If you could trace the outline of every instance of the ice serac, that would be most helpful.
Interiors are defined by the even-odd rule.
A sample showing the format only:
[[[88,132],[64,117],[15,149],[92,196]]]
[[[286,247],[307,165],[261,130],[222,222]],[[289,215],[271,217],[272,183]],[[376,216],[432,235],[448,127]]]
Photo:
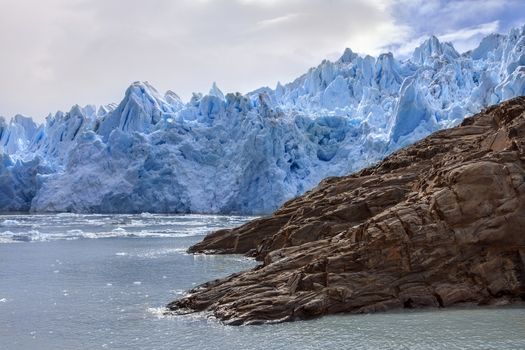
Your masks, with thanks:
[[[437,37],[432,36],[422,44],[422,45],[415,49],[412,58],[413,62],[420,65],[433,65],[436,60],[443,59],[448,61],[452,61],[456,60],[460,56],[451,43],[441,43]],[[489,50],[494,49],[494,47],[487,46],[480,50]]]
[[[31,201],[35,196],[41,185],[43,176],[50,173],[52,170],[42,162],[38,156],[25,161],[20,159],[13,159],[8,154],[2,153],[0,157],[0,212],[15,211],[25,212],[30,210],[30,205]]]
[[[430,122],[431,114],[426,100],[419,89],[417,89],[415,81],[408,77],[401,88],[400,98],[398,103],[394,112],[394,121],[391,135],[391,139],[394,143],[398,143],[400,138],[413,136],[415,129],[422,124],[427,124]],[[433,130],[433,125],[427,125],[424,130]],[[407,143],[411,143],[412,139]]]
[[[127,89],[124,99],[115,110],[105,115],[100,121],[97,133],[102,136],[103,140],[107,141],[111,132],[116,129],[129,133],[137,132],[144,133],[149,133],[154,125],[159,122],[162,114],[171,112],[174,107],[163,99],[151,84],[136,82]],[[167,96],[173,97],[171,94]]]
[[[256,268],[200,285],[167,307],[174,312],[208,311],[230,325],[291,321],[338,313],[366,313],[405,308],[439,308],[457,305],[502,305],[522,301],[525,297],[525,202],[525,97],[519,97],[490,108],[463,121],[460,126],[437,132],[413,145],[392,154],[378,164],[351,175],[326,179],[313,190],[287,203],[270,216],[260,218],[234,229],[218,231],[209,235],[200,243],[189,249],[193,252],[246,253],[263,261]]]
[[[20,115],[16,115],[7,126],[4,119],[0,118],[0,151],[7,154],[22,153],[26,151],[37,129],[37,126],[30,117]]]
[[[4,166],[0,175],[27,178],[32,189],[28,193],[22,184],[12,188],[12,209],[6,199],[5,211],[22,207],[35,211],[114,212],[191,212],[259,214],[270,212],[286,201],[309,190],[325,177],[348,174],[374,163],[391,153],[438,130],[458,125],[466,115],[471,115],[488,106],[525,93],[525,27],[519,27],[505,35],[493,34],[484,39],[476,49],[460,54],[449,44],[432,37],[422,43],[408,60],[400,61],[391,53],[363,57],[348,49],[334,62],[326,60],[288,84],[277,84],[276,88],[263,87],[247,94],[224,94],[214,82],[208,94],[196,93],[185,103],[173,92],[160,93],[147,82],[135,82],[126,90],[124,98],[118,105],[73,107],[69,112],[58,112],[48,117],[44,124],[37,126],[28,118],[17,116],[11,121],[0,120],[0,148],[13,164]],[[19,174],[27,164],[39,163],[34,172]]]

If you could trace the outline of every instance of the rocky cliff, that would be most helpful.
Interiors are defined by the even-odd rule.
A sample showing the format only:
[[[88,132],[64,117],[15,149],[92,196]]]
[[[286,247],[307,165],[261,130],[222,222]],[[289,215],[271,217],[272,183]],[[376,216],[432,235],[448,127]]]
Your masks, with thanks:
[[[173,312],[207,310],[228,324],[253,324],[269,321],[289,321],[336,313],[365,313],[398,308],[441,307],[464,303],[483,305],[516,301],[525,298],[525,97],[519,97],[490,108],[463,121],[460,126],[437,132],[417,143],[391,155],[376,165],[349,176],[325,179],[317,188],[294,200],[288,202],[271,216],[261,218],[235,229],[217,231],[192,248],[190,252],[245,253],[255,256],[264,263],[254,269],[204,284],[191,291],[189,295],[168,305]]]

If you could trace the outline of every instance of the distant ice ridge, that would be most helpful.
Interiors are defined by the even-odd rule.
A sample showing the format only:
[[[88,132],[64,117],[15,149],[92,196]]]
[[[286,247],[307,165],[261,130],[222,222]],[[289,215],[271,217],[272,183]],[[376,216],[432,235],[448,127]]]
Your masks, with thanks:
[[[337,62],[325,61],[291,83],[271,89],[265,87],[248,94],[223,94],[215,83],[208,94],[195,94],[187,104],[171,91],[162,95],[147,83],[135,82],[127,90],[122,103],[99,108],[74,106],[68,113],[59,112],[38,126],[27,117],[17,116],[9,123],[0,120],[0,210],[65,211],[88,213],[111,213],[172,212],[260,214],[272,211],[285,201],[310,189],[325,177],[348,174],[375,162],[391,152],[416,141],[437,130],[458,124],[466,116],[477,112],[485,107],[525,93],[525,26],[511,30],[508,35],[493,34],[483,39],[476,49],[460,55],[450,43],[442,43],[434,36],[415,49],[411,59],[398,61],[391,53],[362,57],[347,49]]]

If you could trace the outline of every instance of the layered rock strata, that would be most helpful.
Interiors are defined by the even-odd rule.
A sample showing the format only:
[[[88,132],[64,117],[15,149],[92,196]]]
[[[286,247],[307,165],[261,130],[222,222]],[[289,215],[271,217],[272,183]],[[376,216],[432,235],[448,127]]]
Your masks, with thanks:
[[[200,285],[184,297],[167,305],[173,311],[209,311],[229,325],[254,324],[269,321],[289,321],[336,313],[365,313],[399,308],[442,307],[463,303],[484,304],[505,303],[523,299],[525,290],[525,97],[520,97],[490,108],[465,120],[460,126],[437,132],[417,143],[391,155],[376,165],[349,176],[325,179],[317,188],[294,200],[288,202],[271,216],[261,218],[235,229],[215,232],[191,248],[191,252],[220,253],[241,253],[255,256],[264,263],[254,269]]]

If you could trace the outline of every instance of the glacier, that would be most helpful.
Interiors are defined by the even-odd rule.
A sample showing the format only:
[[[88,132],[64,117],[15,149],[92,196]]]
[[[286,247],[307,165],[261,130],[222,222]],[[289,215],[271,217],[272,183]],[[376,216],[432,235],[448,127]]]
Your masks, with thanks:
[[[390,153],[438,130],[456,125],[466,116],[476,113],[488,106],[525,93],[525,26],[512,29],[507,35],[493,34],[483,39],[476,49],[460,54],[452,45],[431,37],[415,49],[411,57],[400,61],[391,53],[363,57],[347,49],[337,61],[326,60],[287,85],[278,83],[275,89],[264,87],[247,94],[233,93],[224,94],[214,82],[208,94],[195,93],[187,103],[171,91],[161,94],[147,82],[135,82],[127,89],[123,100],[118,105],[74,107],[68,112],[57,112],[39,126],[29,117],[18,115],[9,121],[0,117],[0,211],[111,213],[161,212],[182,213],[227,213],[260,214],[271,212],[286,201],[312,188],[323,178],[348,174],[376,162]]]

